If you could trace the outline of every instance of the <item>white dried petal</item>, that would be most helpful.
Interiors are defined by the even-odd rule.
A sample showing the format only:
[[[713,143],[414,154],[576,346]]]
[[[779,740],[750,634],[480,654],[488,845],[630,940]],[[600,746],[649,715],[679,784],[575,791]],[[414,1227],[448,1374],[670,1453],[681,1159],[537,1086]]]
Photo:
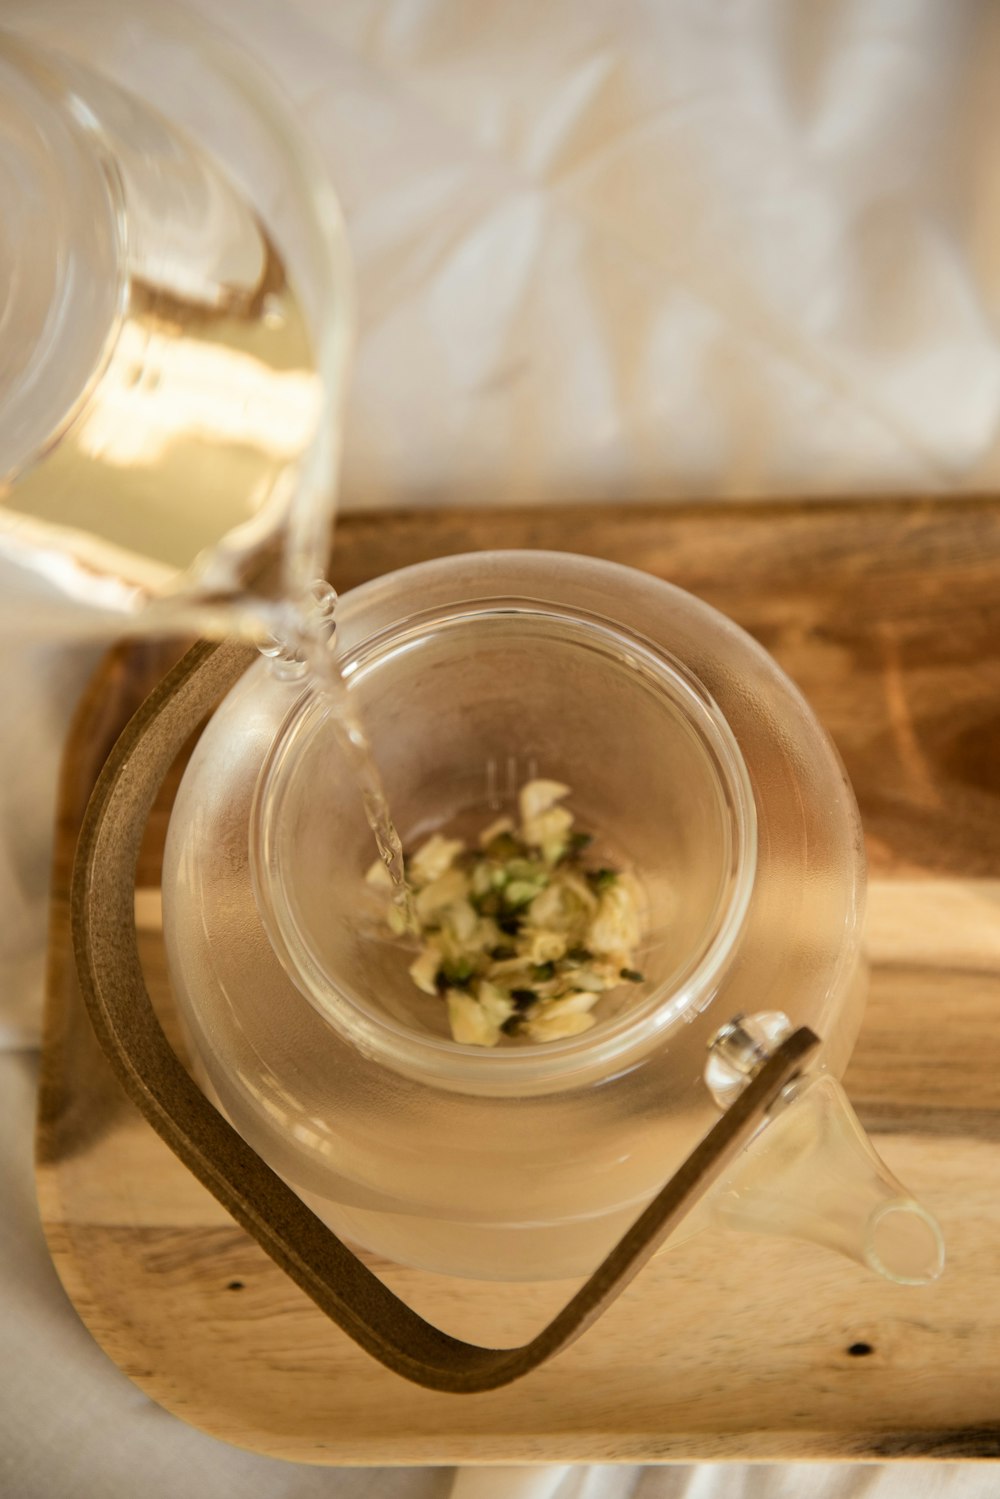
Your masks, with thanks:
[[[560,930],[565,931],[570,923],[568,909],[564,896],[564,889],[561,883],[553,882],[533,900],[528,915],[534,927],[543,930]]]
[[[479,923],[478,915],[470,903],[463,899],[452,904],[445,910],[443,920],[457,941],[467,946],[471,943]]]
[[[531,963],[540,964],[557,961],[562,958],[566,950],[567,942],[565,935],[550,931],[535,931],[530,934],[530,939],[524,949],[524,955]]]
[[[429,995],[437,995],[436,978],[442,956],[439,950],[431,946],[425,946],[418,957],[409,967],[409,974],[416,986]]]
[[[425,923],[438,913],[453,904],[466,898],[467,882],[462,872],[456,869],[448,869],[445,873],[424,888],[416,895],[414,904],[418,918]]]
[[[526,969],[529,960],[519,954],[514,957],[493,961],[490,966],[490,977],[506,977]]]
[[[365,875],[365,882],[375,888],[390,890],[394,888],[394,883],[388,867],[379,857],[371,864]]]
[[[559,871],[558,878],[564,889],[574,897],[588,917],[594,916],[598,909],[598,899],[588,882],[580,875],[571,870]]]
[[[499,1026],[491,1020],[482,1006],[470,995],[460,990],[448,989],[446,996],[451,1032],[454,1040],[463,1044],[493,1046],[497,1044],[501,1034]]]
[[[522,824],[528,823],[540,814],[546,811],[569,792],[569,786],[551,780],[537,779],[524,784],[519,793],[519,807]]]
[[[512,981],[512,987],[524,986],[514,981],[514,976],[521,975],[527,975],[529,960],[525,957],[519,954],[513,958],[498,960],[491,963],[489,969],[489,975],[491,979],[502,978],[506,981]]]
[[[477,1000],[490,1021],[499,1027],[514,1014],[516,1007],[509,995],[488,980],[479,980],[477,987]]]
[[[596,1023],[593,1014],[576,1012],[550,1015],[533,1018],[527,1022],[525,1029],[530,1039],[541,1042],[554,1040],[578,1034],[591,1028]]]
[[[589,892],[585,890],[586,900],[582,894],[572,876],[560,873],[552,881],[532,902],[528,914],[531,925],[534,929],[569,934],[583,931],[586,924],[597,910],[597,904]]]
[[[554,1014],[588,1013],[599,1001],[601,993],[584,990],[575,990],[556,999],[547,1000],[537,1013],[542,1017]]]
[[[488,917],[480,917],[470,943],[482,952],[488,952],[502,944],[506,939],[493,919]]]
[[[506,833],[514,833],[514,822],[510,816],[505,815],[498,818],[480,833],[478,840],[480,847],[485,848],[495,839]]]
[[[388,926],[393,935],[401,937],[408,934],[415,929],[406,910],[394,900],[389,906],[386,917]]]
[[[610,887],[601,893],[598,911],[588,930],[586,945],[594,952],[600,954],[618,953],[632,949],[638,944],[640,935],[639,918],[636,902],[629,881],[621,875]]]
[[[434,920],[441,922],[440,927],[433,932],[433,941],[439,948],[443,958],[451,963],[460,963],[466,955],[466,947],[464,943],[458,940],[445,922],[443,916],[439,915]]]
[[[596,995],[601,993],[613,983],[617,981],[617,976],[609,982],[598,969],[582,968],[572,972],[572,980],[579,990],[584,990]]]
[[[455,859],[464,849],[464,843],[459,839],[448,839],[439,834],[433,834],[417,851],[409,862],[408,872],[414,885],[424,886],[436,881],[450,869]]]
[[[553,807],[533,817],[525,819],[522,826],[522,835],[525,842],[531,846],[545,849],[550,846],[557,847],[560,853],[565,846],[566,836],[573,824],[573,816],[566,808]]]

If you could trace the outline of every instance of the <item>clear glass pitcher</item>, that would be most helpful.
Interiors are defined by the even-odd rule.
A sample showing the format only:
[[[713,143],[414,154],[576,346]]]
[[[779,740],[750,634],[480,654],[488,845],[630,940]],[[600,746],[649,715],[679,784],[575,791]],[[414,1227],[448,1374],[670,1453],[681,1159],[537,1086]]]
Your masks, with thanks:
[[[333,503],[341,399],[351,318],[351,283],[340,216],[330,185],[301,127],[256,65],[231,40],[176,5],[13,0],[0,19],[0,180],[5,208],[0,238],[0,544],[6,627],[39,638],[168,631],[261,635],[325,568]]]
[[[510,802],[526,772],[562,781],[601,858],[634,872],[644,896],[643,985],[608,993],[587,1033],[535,1046],[512,1038],[488,1051],[451,1040],[441,1000],[417,991],[406,972],[413,953],[382,931],[363,876],[373,857],[369,832],[327,704],[304,682],[258,662],[227,697],[200,740],[174,806],[163,872],[164,920],[170,970],[202,1081],[244,1137],[338,1234],[392,1259],[446,1273],[507,1280],[578,1276],[598,1264],[783,1035],[806,1024],[823,1039],[818,1070],[791,1086],[754,1142],[679,1232],[716,1222],[819,1239],[901,1282],[931,1279],[942,1267],[936,1223],[876,1158],[838,1084],[858,1030],[866,987],[861,942],[865,861],[856,804],[836,753],[797,691],[755,642],[701,602],[644,574],[579,556],[522,552],[456,557],[407,569],[356,589],[338,604],[338,664],[374,746],[404,844],[440,827],[481,826]]]

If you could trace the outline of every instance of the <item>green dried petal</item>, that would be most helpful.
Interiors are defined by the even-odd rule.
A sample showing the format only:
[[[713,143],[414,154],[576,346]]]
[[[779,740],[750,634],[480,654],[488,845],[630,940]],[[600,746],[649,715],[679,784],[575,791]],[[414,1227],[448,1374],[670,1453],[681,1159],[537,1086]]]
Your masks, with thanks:
[[[475,964],[468,958],[463,957],[456,959],[447,959],[441,963],[439,972],[447,985],[460,988],[467,987],[475,973]]]
[[[507,885],[503,895],[504,904],[510,910],[516,910],[529,904],[541,891],[544,887],[542,883],[534,880],[518,879]]]

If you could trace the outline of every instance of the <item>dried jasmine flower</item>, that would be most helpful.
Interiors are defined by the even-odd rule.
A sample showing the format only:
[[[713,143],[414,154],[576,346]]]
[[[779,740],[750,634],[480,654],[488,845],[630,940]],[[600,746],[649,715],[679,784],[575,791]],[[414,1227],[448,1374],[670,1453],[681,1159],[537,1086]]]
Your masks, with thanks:
[[[592,834],[573,829],[573,816],[562,803],[570,788],[556,781],[537,779],[524,784],[518,796],[519,821],[505,814],[484,828],[474,846],[435,833],[407,858],[406,871],[421,949],[408,971],[416,987],[445,1001],[452,1038],[462,1044],[496,1046],[504,1036],[541,1043],[579,1034],[596,1024],[593,1011],[605,992],[623,983],[645,982],[631,961],[640,938],[637,889],[631,876],[608,867],[586,868],[581,858],[593,841]],[[379,863],[365,877],[380,890],[391,890],[388,872]],[[391,907],[386,917],[393,931],[393,911]]]

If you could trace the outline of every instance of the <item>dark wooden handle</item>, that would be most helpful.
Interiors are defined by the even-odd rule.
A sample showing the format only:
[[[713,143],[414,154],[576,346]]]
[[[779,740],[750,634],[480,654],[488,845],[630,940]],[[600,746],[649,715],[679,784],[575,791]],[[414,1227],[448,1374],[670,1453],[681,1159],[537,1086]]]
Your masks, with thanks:
[[[189,653],[150,696],[121,736],[95,787],[80,834],[72,891],[72,924],[80,984],[98,1040],[127,1093],[165,1142],[275,1261],[346,1334],[384,1365],[416,1383],[452,1393],[493,1390],[522,1376],[570,1344],[615,1299],[756,1131],[770,1105],[819,1042],[803,1027],[786,1040],[564,1308],[528,1344],[507,1349],[483,1348],[454,1338],[425,1321],[388,1289],[252,1150],[199,1091],[167,1043],[152,1008],[140,966],[134,919],[135,872],[142,834],[159,786],[185,741],[256,656],[244,646],[200,644]]]

